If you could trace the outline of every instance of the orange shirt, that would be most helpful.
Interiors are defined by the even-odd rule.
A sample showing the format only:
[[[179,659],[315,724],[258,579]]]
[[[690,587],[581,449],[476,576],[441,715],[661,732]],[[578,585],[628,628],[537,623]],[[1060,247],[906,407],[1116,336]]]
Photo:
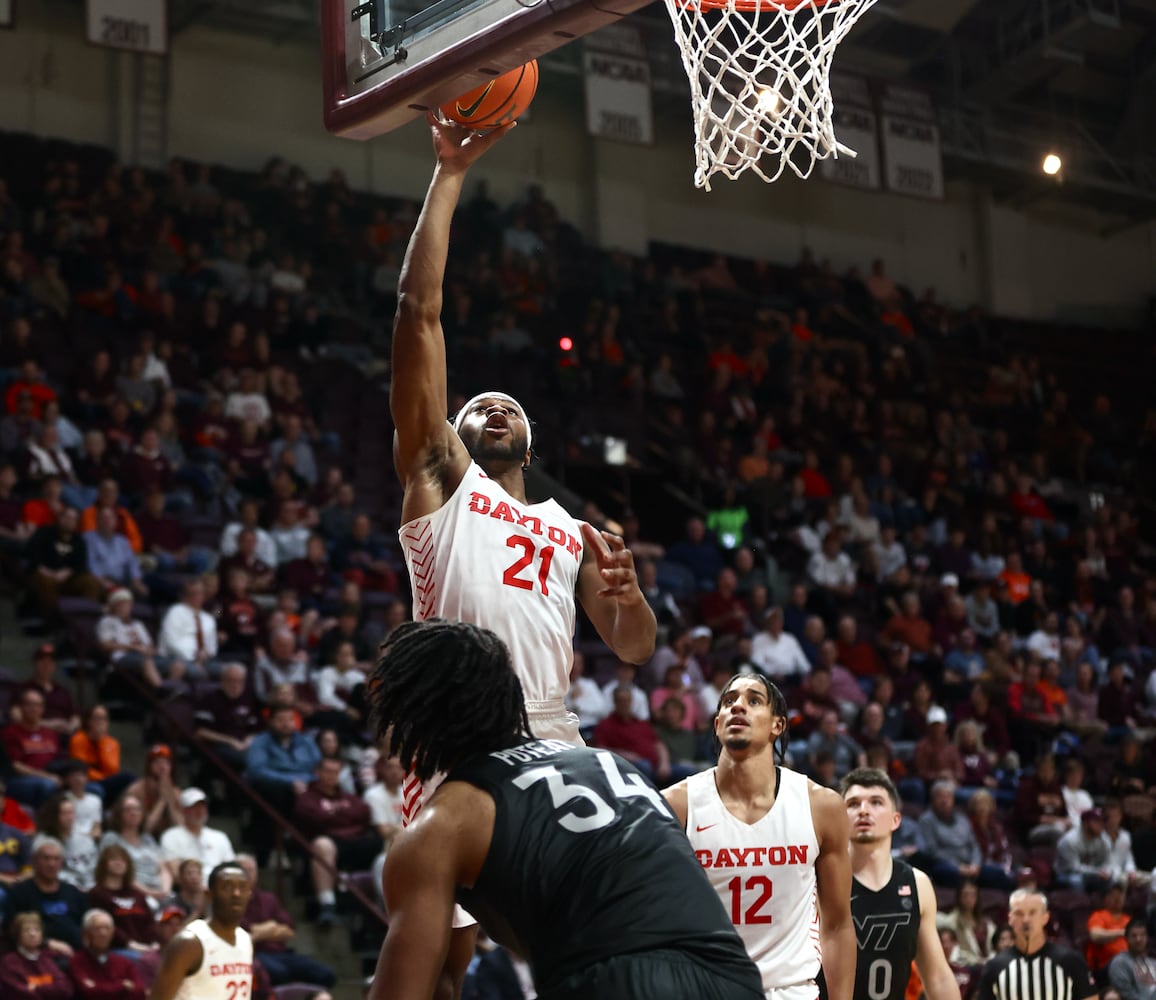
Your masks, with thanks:
[[[80,730],[72,735],[69,745],[69,757],[85,762],[89,767],[88,778],[93,781],[100,781],[120,773],[120,745],[116,739],[107,735],[102,737],[94,744],[85,731]]]
[[[1114,956],[1126,950],[1127,944],[1126,939],[1122,936],[1113,940],[1100,943],[1089,941],[1086,947],[1086,958],[1089,966],[1094,973],[1105,968]],[[1090,915],[1087,922],[1088,931],[1095,929],[1124,930],[1131,918],[1125,911],[1115,916],[1106,910],[1097,910]]]
[[[1007,583],[1009,600],[1013,605],[1017,605],[1029,597],[1031,578],[1025,573],[1005,570],[997,577]]]

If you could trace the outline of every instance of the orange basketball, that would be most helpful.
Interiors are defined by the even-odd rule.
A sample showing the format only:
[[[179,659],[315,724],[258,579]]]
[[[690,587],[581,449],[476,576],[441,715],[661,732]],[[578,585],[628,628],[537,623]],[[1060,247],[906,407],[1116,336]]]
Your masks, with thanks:
[[[539,74],[537,62],[534,60],[499,76],[445,104],[440,109],[443,115],[451,120],[478,130],[494,129],[518,118],[529,106],[536,92]]]

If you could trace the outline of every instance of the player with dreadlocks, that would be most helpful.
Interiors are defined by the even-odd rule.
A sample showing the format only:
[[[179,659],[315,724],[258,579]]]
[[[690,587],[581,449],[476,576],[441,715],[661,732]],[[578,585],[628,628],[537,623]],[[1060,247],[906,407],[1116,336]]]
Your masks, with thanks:
[[[780,764],[787,743],[788,707],[780,689],[765,677],[737,675],[721,691],[713,728],[721,747],[718,765],[670,787],[664,793],[761,974],[765,995],[780,1000],[816,1000],[819,992],[816,979],[822,967],[830,1000],[852,1000],[855,973],[856,939],[849,906],[851,881],[846,814],[839,794]]]
[[[540,1000],[760,1000],[759,975],[665,803],[630,764],[609,752],[531,736],[521,688],[505,646],[493,633],[464,623],[433,619],[401,626],[390,636],[369,682],[372,729],[386,752],[412,762],[418,776],[449,772],[412,823],[393,839],[386,860],[382,886],[390,919],[369,1000],[428,1000],[435,990],[451,940],[451,917],[456,898],[478,916],[493,938],[528,960]]]

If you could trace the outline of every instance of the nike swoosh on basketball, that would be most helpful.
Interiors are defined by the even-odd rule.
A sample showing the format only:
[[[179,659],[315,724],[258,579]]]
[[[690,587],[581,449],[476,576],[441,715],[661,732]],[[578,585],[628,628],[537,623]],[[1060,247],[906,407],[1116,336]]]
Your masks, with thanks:
[[[696,832],[702,832],[710,829],[714,827],[717,823],[713,824],[703,825],[696,825]]]

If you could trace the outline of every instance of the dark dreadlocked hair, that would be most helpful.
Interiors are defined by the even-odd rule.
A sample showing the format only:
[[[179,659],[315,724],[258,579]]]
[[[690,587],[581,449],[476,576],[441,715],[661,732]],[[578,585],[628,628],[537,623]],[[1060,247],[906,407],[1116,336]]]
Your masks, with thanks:
[[[735,682],[742,679],[756,680],[764,686],[767,699],[773,715],[784,718],[784,729],[775,742],[774,747],[778,763],[783,764],[786,759],[789,743],[789,709],[785,697],[777,685],[764,675],[758,672],[750,674],[736,674],[730,678],[720,693],[715,715],[717,717],[723,706],[723,700]]]
[[[521,685],[513,671],[507,646],[492,632],[474,625],[436,619],[400,625],[381,645],[380,656],[368,682],[371,730],[390,756],[396,756],[423,781],[469,757],[511,745],[530,733]]]

